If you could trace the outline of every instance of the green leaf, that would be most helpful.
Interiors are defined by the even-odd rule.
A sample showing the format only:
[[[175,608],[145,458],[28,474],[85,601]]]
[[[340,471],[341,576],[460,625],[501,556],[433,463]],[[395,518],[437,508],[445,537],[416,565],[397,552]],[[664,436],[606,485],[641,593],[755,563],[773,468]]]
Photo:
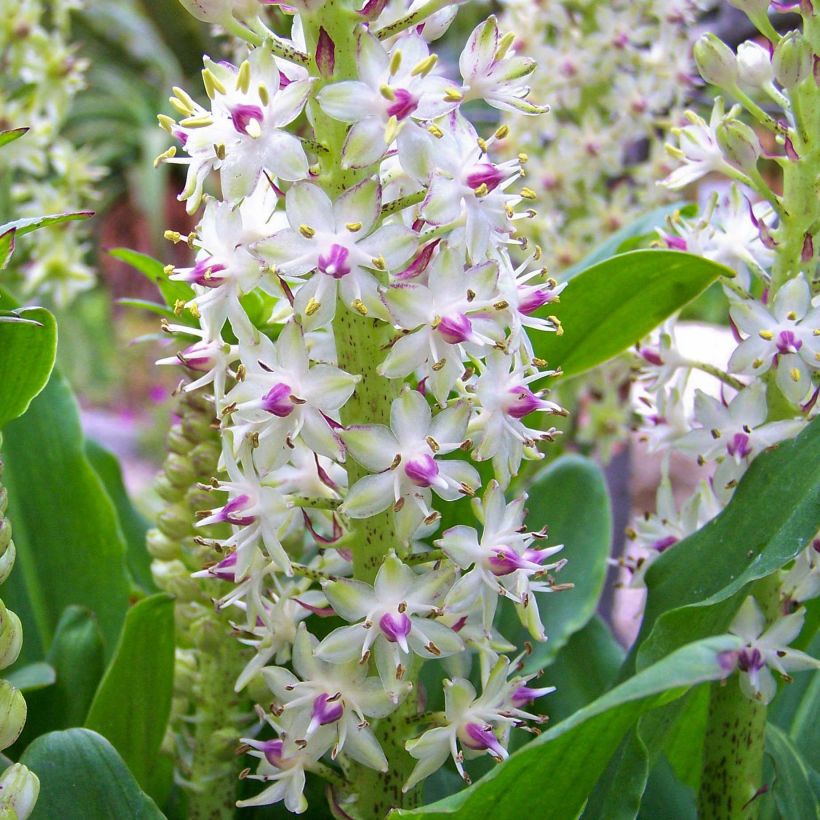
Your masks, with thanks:
[[[749,584],[776,571],[794,558],[810,541],[817,529],[817,511],[820,507],[820,420],[814,420],[797,438],[783,443],[758,457],[743,477],[730,503],[720,515],[658,558],[646,573],[648,595],[640,634],[627,661],[624,672],[653,663],[676,648],[708,635],[724,632],[746,595]]]
[[[38,738],[27,748],[20,761],[38,775],[40,782],[40,794],[30,818],[36,820],[112,820],[117,817],[132,820],[160,820],[164,817],[152,800],[142,791],[125,764],[111,744],[97,733],[81,728],[51,733]]]
[[[539,333],[534,336],[534,347],[536,355],[561,368],[566,376],[577,375],[610,359],[636,343],[662,322],[692,300],[721,275],[732,275],[728,269],[704,258],[676,251],[658,250],[637,250],[610,258],[576,275],[562,292],[560,302],[547,305],[539,311],[538,316],[556,315],[563,325],[563,334]]]
[[[94,440],[87,440],[85,448],[86,456],[101,479],[115,507],[127,547],[126,561],[129,569],[136,583],[146,592],[157,592],[150,569],[152,559],[146,548],[146,533],[152,524],[132,504],[124,484],[120,464],[116,456]]]
[[[638,820],[697,820],[697,812],[695,802],[695,792],[677,779],[673,770],[663,755],[651,773],[641,803]]]
[[[152,282],[156,284],[168,307],[172,309],[178,301],[186,302],[194,297],[194,292],[190,285],[183,282],[171,281],[165,271],[165,266],[160,262],[145,254],[126,248],[117,248],[109,251],[110,255],[130,265]]]
[[[120,753],[139,783],[146,789],[149,782],[149,776],[165,732],[171,706],[174,660],[174,605],[172,596],[161,593],[142,600],[129,610],[117,649],[93,700],[85,725],[106,737]]]
[[[547,524],[549,528],[549,544],[564,544],[564,550],[556,557],[568,559],[568,563],[556,578],[562,583],[575,583],[574,589],[553,593],[537,593],[535,597],[549,641],[536,644],[526,663],[526,671],[535,671],[548,665],[573,634],[584,627],[595,612],[606,575],[612,534],[611,512],[605,479],[599,467],[592,460],[576,455],[567,455],[559,458],[537,476],[528,492],[527,528],[536,532]],[[503,621],[498,629],[517,646],[529,639],[512,606],[503,607]]]
[[[820,817],[819,805],[812,784],[812,771],[810,766],[790,739],[782,730],[768,722],[765,735],[766,753],[772,759],[773,775],[770,792],[773,797],[779,816],[783,820],[807,820]]]
[[[651,211],[614,233],[605,241],[579,262],[556,275],[560,282],[568,281],[592,266],[632,248],[632,243],[653,233],[654,229],[663,226],[667,217],[677,211],[681,211],[685,215],[693,215],[697,206],[679,201],[673,204],[661,206]]]
[[[1,235],[13,229],[18,237],[42,228],[71,221],[84,220],[94,216],[95,212],[88,210],[71,212],[19,219],[0,225],[0,235]]]
[[[743,641],[733,636],[722,636],[701,641],[682,648],[623,683],[520,749],[474,785],[452,796],[420,809],[391,812],[390,818],[464,818],[491,817],[495,820],[516,820],[537,813],[539,820],[565,820],[577,817],[593,787],[627,732],[644,712],[669,702],[696,684],[725,676],[717,657],[720,652],[739,648]]]
[[[48,663],[41,661],[16,668],[4,675],[8,682],[25,694],[51,686],[56,680],[56,673],[54,668]]]
[[[0,130],[0,148],[7,145],[23,136],[29,131],[29,127],[17,127],[19,128],[4,130]]]
[[[57,343],[57,328],[54,316],[46,309],[37,307],[14,311],[14,316],[21,318],[24,322],[0,322],[0,428],[25,413],[31,402],[45,387],[55,362]]]
[[[5,426],[3,443],[6,468],[3,478],[9,493],[9,514],[14,523],[18,564],[3,588],[3,599],[22,619],[26,636],[22,652],[23,662],[43,659],[52,642],[57,622],[66,607],[75,604],[86,607],[95,613],[109,653],[113,651],[127,608],[131,586],[125,566],[125,545],[113,503],[86,456],[76,401],[63,378],[56,370],[45,388],[31,404],[25,415]]]

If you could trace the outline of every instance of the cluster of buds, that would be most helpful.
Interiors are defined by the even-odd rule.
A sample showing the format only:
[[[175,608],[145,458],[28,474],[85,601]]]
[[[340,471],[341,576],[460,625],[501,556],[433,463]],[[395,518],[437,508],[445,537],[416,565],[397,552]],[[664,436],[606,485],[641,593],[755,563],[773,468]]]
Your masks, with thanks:
[[[820,365],[820,303],[816,294],[820,206],[815,185],[820,167],[820,90],[816,72],[820,54],[820,18],[810,3],[800,5],[804,27],[780,36],[763,13],[749,15],[764,39],[741,44],[736,52],[713,35],[704,35],[693,51],[703,78],[738,101],[728,112],[722,97],[717,97],[709,122],[688,111],[689,126],[674,130],[677,141],[668,151],[680,164],[664,182],[674,190],[714,173],[728,180],[725,191],[716,191],[699,217],[687,219],[675,214],[660,237],[671,248],[690,251],[718,261],[732,270],[722,279],[735,346],[723,365],[690,360],[676,349],[673,327],[664,328],[656,342],[642,346],[649,409],[644,418],[644,434],[655,450],[683,452],[712,467],[710,480],[700,484],[694,497],[677,510],[666,482],[659,492],[657,515],[645,518],[630,533],[647,553],[633,565],[639,581],[649,560],[704,524],[724,507],[751,461],[763,450],[800,432],[816,414]],[[733,630],[756,647],[734,660],[743,673],[755,672],[742,683],[743,690],[767,702],[773,695],[773,678],[756,674],[768,663],[783,673],[786,656],[765,647],[797,636],[797,615],[789,610],[763,634],[763,619],[753,598],[740,613]],[[799,601],[817,595],[816,543],[793,565],[789,583],[804,590]],[[690,408],[683,399],[688,381],[696,370],[717,379],[718,389],[709,395],[699,389]],[[771,186],[761,171],[764,159],[780,172],[780,179]],[[764,152],[758,134],[762,131],[774,149]]]
[[[70,11],[81,7],[81,0],[68,3],[54,0],[0,0],[0,48],[3,70],[0,76],[0,123],[5,128],[25,125],[29,129],[26,139],[15,141],[4,150],[0,162],[0,174],[10,186],[10,197],[3,197],[13,208],[14,217],[29,217],[73,211],[87,207],[95,198],[94,184],[104,175],[104,169],[94,164],[89,153],[72,145],[60,132],[74,98],[83,88],[87,61],[77,56],[76,47],[70,43]],[[58,234],[37,233],[18,252],[14,271],[21,276],[21,289],[27,295],[49,293],[59,307],[65,307],[81,292],[93,286],[96,276],[86,261],[89,249],[86,230],[82,223],[67,224]],[[0,204],[0,224],[13,218]]]
[[[459,78],[429,48],[454,19],[457,3],[301,1],[275,5],[293,18],[290,40],[271,34],[254,3],[198,2],[185,3],[203,19],[222,24],[253,45],[239,65],[204,59],[205,103],[177,88],[171,102],[182,118],[160,120],[180,144],[165,159],[188,166],[184,198],[191,213],[205,202],[199,227],[185,239],[196,252],[193,266],[172,271],[171,280],[190,284],[193,296],[178,308],[198,322],[167,327],[194,340],[177,358],[195,378],[186,389],[210,388],[221,437],[220,473],[212,486],[220,500],[198,524],[227,527],[228,534],[208,541],[222,556],[204,572],[230,590],[218,599],[251,655],[235,687],[267,690],[256,729],[243,743],[260,762],[253,774],[266,787],[242,806],[283,801],[291,812],[305,811],[305,773],[327,778],[338,805],[354,805],[358,817],[381,817],[450,757],[466,781],[463,759],[480,754],[503,760],[510,730],[536,719],[527,706],[550,689],[531,687],[515,649],[492,625],[499,597],[506,597],[535,641],[546,639],[536,598],[555,589],[556,546],[538,546],[547,533],[527,531],[523,495],[508,503],[504,494],[524,459],[538,459],[538,445],[555,434],[541,419],[565,411],[545,397],[546,362],[535,357],[528,332],[561,332],[548,307],[561,290],[539,265],[540,249],[529,250],[516,226],[530,215],[534,192],[522,184],[524,157],[497,159],[511,132],[507,126],[483,137],[464,115],[472,100],[533,115],[544,110],[527,99],[534,61],[511,52],[514,39],[491,17],[474,30],[458,61]],[[424,664],[442,665],[448,675],[443,692],[425,691],[418,678]],[[221,200],[204,193],[214,171],[220,176]],[[525,262],[512,263],[509,248],[522,249]],[[424,709],[443,697],[442,711]]]
[[[24,820],[30,815],[39,793],[39,779],[22,764],[14,764],[0,776],[0,816],[11,816]],[[23,729],[27,713],[26,704],[21,692],[6,680],[0,679],[0,749],[6,749],[16,741]],[[22,647],[23,632],[20,618],[0,601],[0,669],[5,669],[16,661]],[[16,552],[12,536],[11,520],[6,516],[8,505],[8,492],[0,480],[0,584],[6,580],[13,569]],[[3,463],[0,459],[0,479],[3,471]],[[2,446],[2,434],[0,434],[0,446]]]
[[[220,535],[219,530],[203,531],[196,526],[198,516],[211,506],[212,497],[208,483],[219,465],[219,436],[213,425],[213,406],[199,392],[191,391],[178,397],[177,418],[167,435],[167,456],[153,488],[164,504],[157,516],[157,526],[147,532],[147,548],[152,557],[152,575],[157,586],[175,596],[176,655],[172,711],[162,751],[176,761],[176,781],[187,789],[191,811],[203,792],[230,805],[234,798],[237,772],[234,738],[246,721],[249,702],[232,691],[242,663],[226,613],[215,612],[211,599],[221,593],[209,572],[198,578],[196,570],[218,559],[206,537]]]
[[[521,147],[529,154],[532,184],[546,205],[543,215],[532,224],[531,231],[550,251],[558,268],[576,263],[602,240],[669,196],[654,183],[663,176],[665,161],[659,130],[678,120],[694,86],[689,37],[696,20],[710,3],[700,0],[585,2],[566,1],[533,3],[528,0],[504,0],[505,19],[519,34],[515,47],[518,53],[535,59],[543,70],[539,72],[537,91],[551,101],[551,116],[526,129]],[[515,128],[518,118],[514,112],[507,122]]]

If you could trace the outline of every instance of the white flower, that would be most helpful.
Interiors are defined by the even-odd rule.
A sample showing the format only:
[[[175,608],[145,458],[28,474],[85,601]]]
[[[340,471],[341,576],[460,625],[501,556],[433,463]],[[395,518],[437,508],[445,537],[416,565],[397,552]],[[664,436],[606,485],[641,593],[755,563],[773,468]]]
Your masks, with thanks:
[[[483,348],[503,341],[503,328],[492,305],[498,301],[497,280],[497,267],[492,261],[464,269],[463,256],[447,247],[437,253],[427,272],[427,285],[410,282],[397,284],[385,291],[384,300],[396,325],[408,332],[397,339],[378,371],[390,379],[400,378],[420,369],[432,393],[443,404],[463,370],[468,353],[480,356]]]
[[[784,576],[781,587],[785,600],[785,605],[789,607],[815,598],[820,595],[820,534],[818,534],[810,545],[799,554],[790,570]]]
[[[418,238],[413,231],[397,223],[377,225],[380,217],[381,187],[376,179],[367,179],[344,192],[334,203],[316,184],[303,182],[292,185],[286,196],[287,218],[290,226],[256,245],[255,252],[269,265],[286,277],[298,280],[313,270],[313,274],[296,292],[294,310],[301,316],[307,329],[322,327],[331,322],[335,314],[337,292],[345,304],[363,314],[371,313],[386,320],[388,316],[378,294],[378,272],[395,270],[412,256]]]
[[[447,530],[435,543],[459,567],[469,571],[460,578],[447,595],[446,608],[454,613],[470,610],[478,598],[482,602],[484,630],[489,635],[499,595],[508,597],[515,603],[520,619],[536,640],[546,640],[534,592],[551,591],[551,581],[540,581],[550,570],[560,568],[565,562],[543,563],[550,557],[563,549],[563,545],[539,549],[532,549],[532,543],[539,534],[527,532],[524,527],[524,495],[506,505],[503,491],[497,482],[492,481],[486,489],[478,513],[484,524],[480,539],[475,528],[459,525]]]
[[[420,392],[405,389],[400,397],[392,402],[389,428],[383,425],[362,425],[349,427],[341,433],[350,455],[374,474],[363,477],[350,488],[341,511],[354,518],[367,518],[392,506],[397,513],[397,524],[404,537],[409,537],[424,517],[429,522],[439,516],[429,508],[433,492],[446,501],[453,501],[465,495],[472,495],[481,482],[477,472],[471,465],[459,460],[437,460],[438,456],[453,452],[464,442],[470,411],[468,402],[459,402],[441,411],[433,417],[429,406]]]
[[[336,119],[353,124],[346,138],[342,157],[345,167],[362,168],[380,160],[402,129],[416,127],[416,121],[429,121],[456,107],[459,97],[452,98],[452,82],[436,73],[436,59],[430,56],[427,42],[416,33],[406,34],[397,39],[389,54],[373,35],[363,32],[359,38],[357,60],[360,78],[328,85],[319,92],[317,99],[324,112]]]
[[[289,460],[289,443],[298,437],[317,454],[342,461],[344,454],[341,444],[330,422],[352,394],[360,378],[327,364],[311,364],[299,326],[291,320],[283,329],[274,343],[260,333],[255,344],[244,342],[239,345],[246,372],[226,396],[224,413],[230,416],[230,429],[235,431],[234,444],[237,449],[250,446],[258,469],[265,474]]]
[[[526,719],[536,719],[534,715],[524,712],[521,707],[544,695],[554,691],[554,687],[529,689],[524,678],[506,679],[510,660],[503,656],[495,665],[484,685],[481,696],[477,696],[475,689],[468,680],[458,678],[444,681],[445,708],[444,725],[430,729],[417,738],[406,743],[407,751],[419,761],[403,787],[405,792],[440,768],[450,755],[460,775],[467,783],[471,782],[463,766],[464,756],[474,757],[486,752],[499,763],[509,756],[500,735],[505,736],[511,726],[523,726]]]
[[[293,81],[280,88],[280,72],[269,49],[261,46],[251,51],[247,60],[238,68],[227,63],[205,59],[206,88],[212,96],[210,111],[195,103],[182,91],[174,99],[178,109],[186,115],[171,131],[190,158],[169,160],[189,165],[187,183],[179,199],[188,200],[187,209],[190,214],[199,206],[205,181],[211,170],[219,170],[224,199],[236,203],[253,191],[263,171],[267,170],[272,176],[286,180],[298,180],[308,176],[308,161],[300,140],[283,129],[301,114],[311,88],[311,80]]]
[[[325,584],[324,593],[336,613],[353,625],[338,628],[325,638],[316,649],[316,657],[336,665],[353,661],[364,663],[373,651],[382,684],[395,703],[407,689],[401,681],[409,663],[411,653],[429,659],[449,655],[463,650],[464,645],[454,630],[432,619],[453,576],[451,569],[430,570],[417,574],[392,554],[386,558],[379,570],[372,587],[360,581],[343,579]]]
[[[515,111],[530,115],[543,113],[548,109],[526,101],[531,88],[523,83],[536,69],[536,62],[529,57],[510,55],[509,51],[514,39],[514,33],[501,36],[494,14],[474,29],[459,59],[459,66],[465,85],[464,94],[465,100],[482,99],[495,108],[508,111]]]
[[[728,368],[734,372],[750,374],[759,377],[775,365],[777,386],[792,403],[799,403],[812,388],[812,372],[820,368],[820,306],[812,308],[811,293],[807,280],[801,275],[789,280],[776,292],[770,309],[756,301],[748,300],[733,303],[729,313],[737,328],[748,336],[733,353]]]
[[[743,639],[747,643],[742,649],[724,654],[720,661],[729,672],[737,669],[740,673],[740,688],[748,698],[768,704],[776,695],[777,685],[771,670],[777,671],[785,680],[790,681],[789,671],[815,670],[820,668],[820,661],[798,650],[789,649],[789,645],[801,631],[806,612],[803,608],[791,614],[783,616],[767,627],[765,618],[754,597],[749,596],[744,602],[728,630]]]
[[[303,622],[297,631],[292,653],[293,672],[281,667],[268,667],[263,670],[263,677],[277,700],[277,715],[288,714],[290,732],[295,738],[309,740],[321,726],[331,726],[335,731],[324,740],[332,745],[331,758],[335,758],[341,752],[371,768],[386,771],[388,765],[383,752],[365,718],[383,718],[392,712],[396,705],[390,698],[378,677],[368,677],[368,667],[357,659],[344,663],[329,663],[318,658],[316,652],[319,641],[307,631]]]

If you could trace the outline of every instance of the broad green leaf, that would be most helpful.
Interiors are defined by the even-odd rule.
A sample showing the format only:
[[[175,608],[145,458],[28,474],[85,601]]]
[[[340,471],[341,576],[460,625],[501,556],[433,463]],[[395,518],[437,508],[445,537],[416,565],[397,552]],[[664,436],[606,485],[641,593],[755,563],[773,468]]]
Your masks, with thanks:
[[[40,779],[40,794],[32,814],[31,820],[136,820],[162,820],[163,816],[155,804],[141,789],[123,761],[111,744],[97,733],[81,728],[74,728],[65,731],[55,732],[39,737],[27,748],[20,761],[34,772]]]
[[[21,322],[0,322],[0,428],[25,412],[31,402],[45,387],[55,362],[57,342],[57,326],[53,315],[45,309],[37,307],[14,311],[14,315],[27,321]]]
[[[0,225],[0,236],[10,230],[15,230],[18,237],[42,228],[71,221],[83,220],[94,216],[94,212],[89,210],[71,212],[19,219]]]
[[[62,615],[46,660],[55,673],[54,684],[42,690],[27,694],[29,709],[27,721],[20,738],[12,751],[19,755],[36,737],[49,732],[83,725],[90,705],[105,668],[102,637],[93,614],[83,607],[69,606]]]
[[[615,232],[583,259],[574,265],[559,272],[556,277],[562,282],[568,281],[587,269],[598,263],[631,249],[630,245],[634,241],[647,236],[656,229],[664,225],[667,217],[677,211],[690,215],[695,214],[697,206],[682,202],[661,206],[651,211]]]
[[[150,569],[152,559],[145,546],[145,537],[151,523],[133,506],[124,485],[121,467],[115,455],[94,440],[87,440],[85,450],[86,455],[103,483],[116,509],[127,547],[126,562],[135,582],[146,592],[157,592]]]
[[[564,544],[564,549],[555,557],[567,559],[568,563],[556,578],[562,583],[575,583],[574,589],[553,593],[539,593],[535,596],[548,638],[545,643],[535,644],[532,655],[526,661],[527,671],[534,671],[549,665],[572,634],[583,628],[595,612],[606,575],[612,534],[611,514],[605,479],[599,467],[592,460],[576,455],[567,455],[559,458],[539,474],[529,490],[527,525],[530,530],[536,531],[547,525],[549,529],[548,544]],[[504,606],[500,631],[517,646],[529,638],[526,629],[522,627],[512,606]]]
[[[117,300],[117,304],[127,307],[143,310],[159,315],[171,321],[176,321],[176,317],[172,309],[163,304],[142,299],[130,298],[122,298]]]
[[[160,262],[145,254],[126,248],[117,248],[108,252],[115,258],[127,263],[141,273],[148,279],[156,284],[168,307],[173,309],[178,301],[186,302],[193,298],[194,294],[193,289],[184,282],[171,281],[165,271],[165,266]]]
[[[16,230],[12,228],[0,234],[0,270],[4,270],[7,266],[13,254],[15,247]]]
[[[156,759],[170,713],[174,662],[174,605],[172,596],[161,593],[142,600],[129,610],[117,649],[92,702],[85,725],[106,737],[117,749],[142,787],[147,787],[151,769]]]
[[[16,668],[4,674],[5,678],[16,688],[25,693],[36,691],[52,685],[56,679],[55,669],[48,663],[41,661]]]
[[[23,136],[29,131],[29,127],[19,127],[14,129],[0,130],[0,148],[7,145]]]
[[[815,420],[796,438],[781,444],[757,458],[742,479],[726,509],[700,530],[660,556],[646,573],[648,595],[641,631],[623,672],[653,663],[677,647],[709,635],[725,632],[744,598],[749,584],[774,572],[792,560],[809,542],[817,530],[817,512],[820,507],[820,420]]]
[[[539,311],[539,316],[556,315],[563,325],[563,333],[539,333],[534,336],[534,352],[553,366],[560,366],[566,376],[576,375],[607,361],[636,343],[665,320],[692,300],[721,275],[733,275],[726,268],[703,258],[677,251],[659,250],[638,250],[616,256],[595,265],[573,277],[561,295],[560,302],[547,305]]]
[[[661,756],[659,762],[651,772],[638,815],[638,820],[697,820],[694,790],[679,781],[665,757]]]
[[[517,751],[474,785],[452,796],[420,809],[391,812],[390,818],[464,818],[491,817],[495,820],[518,820],[522,817],[537,816],[541,820],[566,820],[577,816],[591,791],[627,732],[643,714],[674,699],[698,683],[718,679],[725,675],[718,660],[718,653],[741,647],[742,642],[732,635],[703,640],[682,648],[621,684]]]
[[[770,757],[773,773],[769,793],[773,797],[777,811],[776,815],[783,820],[809,820],[820,817],[820,805],[812,785],[812,770],[809,762],[803,758],[798,749],[784,732],[769,722],[766,728],[765,740],[767,757]]]
[[[125,566],[125,546],[114,506],[102,483],[86,457],[76,402],[62,376],[56,370],[45,388],[30,405],[25,415],[5,426],[3,443],[6,468],[4,479],[9,495],[9,514],[14,523],[17,565],[3,588],[3,599],[22,619],[26,635],[21,656],[23,663],[42,659],[50,647],[58,621],[65,608],[75,603],[94,611],[109,654],[113,651],[127,608],[131,586]]]

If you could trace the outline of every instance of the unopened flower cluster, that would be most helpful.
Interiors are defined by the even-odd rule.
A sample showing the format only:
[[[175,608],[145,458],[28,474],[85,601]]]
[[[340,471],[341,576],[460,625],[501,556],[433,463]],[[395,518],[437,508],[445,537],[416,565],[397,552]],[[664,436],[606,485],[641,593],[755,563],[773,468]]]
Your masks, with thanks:
[[[325,27],[321,0],[287,3],[293,17],[291,41],[269,35],[254,3],[186,2],[196,15],[258,43],[238,65],[205,59],[203,104],[178,88],[172,101],[180,120],[160,119],[178,143],[167,159],[187,166],[184,198],[191,213],[205,205],[197,232],[186,239],[197,253],[193,266],[171,271],[171,280],[191,285],[192,296],[178,311],[198,321],[166,328],[190,339],[175,359],[193,374],[187,390],[210,385],[222,439],[222,478],[214,483],[217,505],[200,524],[230,524],[231,536],[214,544],[225,557],[201,573],[233,584],[222,601],[251,654],[236,689],[266,687],[259,724],[270,736],[245,738],[265,788],[245,806],[283,801],[290,811],[304,811],[305,772],[317,772],[338,785],[354,763],[385,772],[390,764],[377,738],[378,722],[419,699],[418,674],[422,662],[445,665],[444,711],[408,727],[405,747],[418,762],[403,787],[408,791],[451,758],[466,781],[463,759],[485,753],[502,760],[511,729],[534,719],[529,704],[551,689],[531,687],[513,647],[492,625],[501,596],[509,600],[534,640],[545,640],[536,597],[553,589],[558,550],[526,526],[523,496],[508,502],[504,492],[524,459],[539,458],[538,444],[555,433],[544,417],[564,411],[544,396],[546,371],[528,334],[561,331],[549,308],[561,289],[545,276],[536,254],[513,265],[508,248],[522,245],[517,224],[530,213],[521,160],[496,158],[508,129],[481,135],[462,111],[474,100],[535,115],[542,110],[527,99],[534,63],[510,50],[514,39],[491,18],[473,31],[453,73],[441,66],[429,43],[445,32],[458,5],[442,3],[431,17],[404,17],[423,4],[371,2],[348,11],[355,36],[355,69],[339,79],[337,68],[345,60]],[[442,505],[459,502],[473,509],[474,525],[440,526]],[[388,544],[363,573],[358,557],[376,534],[388,532]],[[333,616],[339,625],[314,636],[317,619]],[[326,134],[342,133],[336,157]],[[216,174],[222,198],[205,193]],[[476,658],[480,690],[468,680]]]
[[[820,300],[817,295],[819,203],[810,180],[816,179],[820,93],[815,79],[820,44],[810,42],[808,31],[817,32],[816,18],[806,28],[779,35],[765,16],[765,4],[739,2],[735,5],[764,8],[751,18],[766,39],[742,43],[735,52],[713,35],[705,35],[694,48],[702,78],[738,102],[727,110],[722,96],[716,99],[709,121],[689,111],[689,124],[675,131],[669,154],[680,163],[663,184],[676,191],[713,173],[728,181],[696,218],[672,217],[661,237],[668,246],[713,259],[730,269],[722,280],[735,346],[724,367],[690,360],[677,350],[673,322],[641,349],[649,404],[642,431],[653,449],[664,453],[683,452],[712,467],[711,480],[701,482],[692,498],[678,510],[666,479],[658,494],[658,512],[637,522],[631,535],[648,554],[633,565],[639,582],[652,559],[706,523],[728,503],[739,481],[758,453],[799,433],[816,415],[820,361]],[[801,593],[783,592],[786,616],[767,629],[754,597],[747,600],[732,629],[750,644],[733,662],[744,675],[743,690],[766,702],[774,695],[774,682],[765,664],[784,674],[793,655],[795,669],[807,660],[783,649],[798,634],[805,612],[798,604],[817,595],[817,541],[796,560],[786,583]],[[760,132],[767,132],[778,150],[770,157],[779,168],[783,180],[776,194],[762,176]],[[687,382],[697,370],[708,372],[720,385],[714,396],[696,390],[693,407],[684,400]],[[782,651],[769,651],[777,643]]]
[[[82,6],[82,0],[59,2],[55,0],[0,0],[0,50],[4,67],[0,79],[0,121],[3,129],[28,127],[27,139],[15,141],[2,152],[0,170],[11,183],[12,214],[0,214],[0,224],[14,219],[81,210],[94,200],[93,184],[103,175],[103,169],[93,164],[90,154],[73,146],[61,131],[73,100],[83,87],[87,64],[70,41],[70,14]],[[22,288],[25,294],[50,293],[58,306],[66,306],[81,292],[93,286],[96,277],[85,260],[89,249],[84,226],[76,223],[65,225],[59,233],[37,233],[27,239],[17,254],[14,269],[22,276]]]

